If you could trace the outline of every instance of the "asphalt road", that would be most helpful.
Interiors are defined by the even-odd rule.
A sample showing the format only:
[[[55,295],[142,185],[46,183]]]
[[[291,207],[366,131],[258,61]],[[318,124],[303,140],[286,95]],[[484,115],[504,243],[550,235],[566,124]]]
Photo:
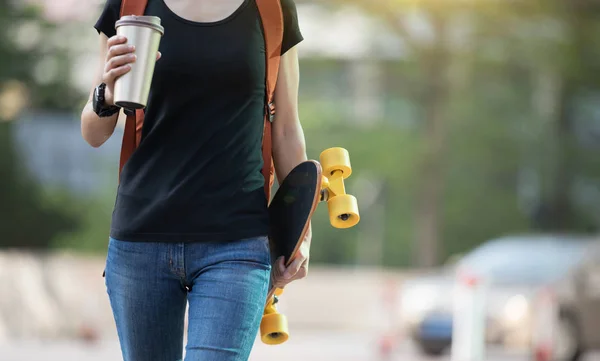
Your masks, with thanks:
[[[258,339],[249,361],[269,361],[273,360],[300,361],[329,361],[333,360],[346,361],[393,361],[398,360],[431,361],[421,356],[409,343],[399,344],[388,358],[381,357],[378,339],[372,336],[358,333],[342,332],[337,331],[333,332],[316,331],[312,332],[296,333],[286,344],[275,346],[264,345]],[[12,343],[8,345],[0,345],[0,361],[104,361],[121,360],[118,344],[114,339],[95,343],[69,342],[54,342],[50,343],[37,341]],[[521,361],[526,359],[495,352],[490,355],[489,361]],[[445,361],[450,359],[445,356],[435,361]]]
[[[296,332],[288,342],[282,345],[274,346],[263,345],[258,339],[249,361],[278,361],[282,360],[291,361],[329,361],[333,360],[346,361],[450,361],[450,357],[446,355],[439,358],[425,358],[409,343],[398,344],[393,352],[384,357],[380,352],[380,343],[377,335],[368,335],[355,332],[347,332],[333,331],[329,332],[319,331],[300,333]],[[0,361],[117,361],[122,360],[118,344],[115,340],[109,340],[94,343],[72,342],[41,342],[37,341],[12,343],[7,345],[0,344]],[[486,361],[529,361],[526,357],[495,350],[488,350]],[[600,355],[596,356],[589,355],[584,361],[600,361]]]

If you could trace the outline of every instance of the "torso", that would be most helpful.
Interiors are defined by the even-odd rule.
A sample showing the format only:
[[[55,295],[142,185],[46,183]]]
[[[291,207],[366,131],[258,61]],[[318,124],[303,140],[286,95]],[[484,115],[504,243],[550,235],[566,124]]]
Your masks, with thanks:
[[[121,240],[140,241],[223,241],[262,236],[268,234],[268,214],[262,173],[262,141],[265,104],[265,49],[260,17],[255,0],[149,0],[145,14],[160,17],[165,30],[159,49],[163,55],[156,65],[139,146],[123,168],[112,220],[111,237]],[[109,33],[114,31],[114,18],[102,27]],[[117,14],[121,0],[108,0]]]

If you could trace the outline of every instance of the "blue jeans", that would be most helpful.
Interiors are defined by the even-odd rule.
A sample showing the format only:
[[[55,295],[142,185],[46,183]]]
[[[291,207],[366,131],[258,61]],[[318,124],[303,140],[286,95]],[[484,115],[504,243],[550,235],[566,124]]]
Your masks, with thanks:
[[[188,330],[185,361],[239,361],[248,359],[258,331],[264,307],[270,277],[271,263],[267,236],[230,242],[185,243],[125,242],[110,238],[105,271],[105,281],[115,321],[124,361],[182,361],[183,353],[184,320],[187,301],[189,302],[188,321]]]

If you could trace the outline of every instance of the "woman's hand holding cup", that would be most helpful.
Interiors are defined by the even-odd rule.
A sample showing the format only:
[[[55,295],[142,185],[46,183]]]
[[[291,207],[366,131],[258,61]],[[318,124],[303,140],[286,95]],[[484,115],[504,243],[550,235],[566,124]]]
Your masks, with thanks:
[[[127,38],[121,35],[116,35],[108,39],[107,45],[108,49],[105,62],[104,72],[102,77],[103,81],[106,85],[105,96],[105,102],[109,105],[114,105],[114,87],[116,79],[131,71],[131,64],[135,62],[137,58],[135,52],[135,48],[132,44],[127,44]],[[157,60],[161,57],[160,51],[157,55]]]

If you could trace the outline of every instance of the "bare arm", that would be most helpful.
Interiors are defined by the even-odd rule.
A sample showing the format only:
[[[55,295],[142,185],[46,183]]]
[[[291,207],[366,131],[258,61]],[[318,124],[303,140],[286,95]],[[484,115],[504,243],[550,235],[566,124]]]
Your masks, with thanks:
[[[272,131],[273,156],[275,169],[278,181],[282,182],[290,171],[297,165],[307,159],[304,133],[299,119],[298,108],[299,70],[297,47],[295,47],[285,53],[281,58],[277,85],[274,96],[276,105],[276,113]]]
[[[115,79],[129,71],[130,67],[129,63],[135,61],[135,55],[132,54],[133,50],[126,45],[126,38],[115,36],[108,39],[106,35],[101,33],[100,36],[100,52],[99,67],[94,79],[93,85],[88,100],[81,114],[81,129],[83,138],[93,147],[99,147],[107,141],[113,133],[119,116],[120,112],[109,117],[100,117],[94,112],[92,100],[93,96],[94,88],[103,82],[107,84],[105,94],[106,101],[107,105],[113,105],[113,91]]]
[[[299,119],[298,107],[299,69],[297,51],[295,47],[284,54],[281,59],[277,85],[275,92],[276,113],[272,131],[273,158],[278,181],[282,182],[294,167],[307,159],[304,133]],[[274,284],[278,287],[283,287],[294,280],[301,279],[307,276],[312,232],[310,225],[307,234],[299,249],[297,257],[286,269],[283,256],[276,260],[272,273]]]

